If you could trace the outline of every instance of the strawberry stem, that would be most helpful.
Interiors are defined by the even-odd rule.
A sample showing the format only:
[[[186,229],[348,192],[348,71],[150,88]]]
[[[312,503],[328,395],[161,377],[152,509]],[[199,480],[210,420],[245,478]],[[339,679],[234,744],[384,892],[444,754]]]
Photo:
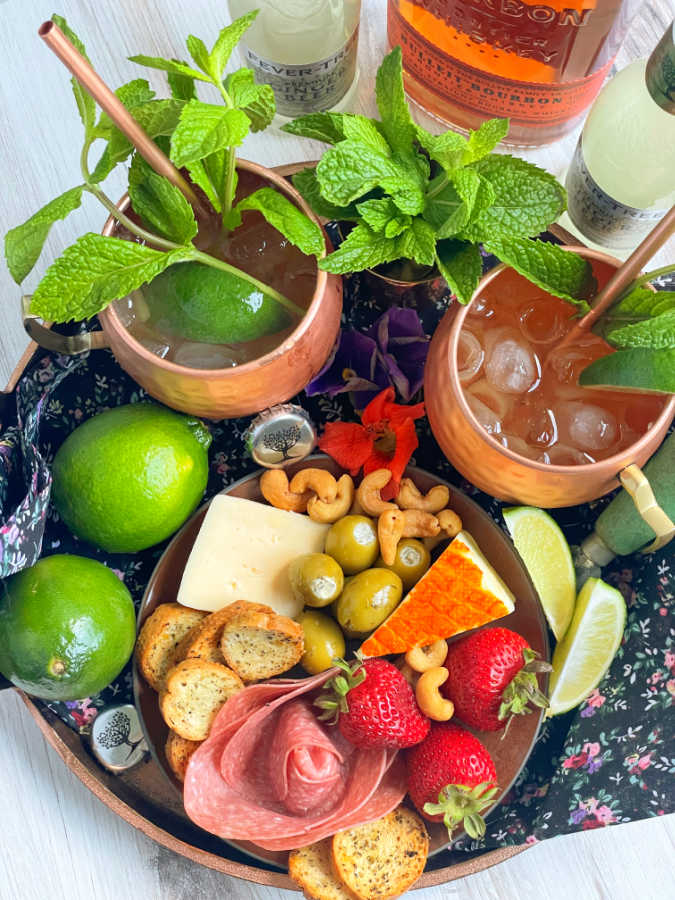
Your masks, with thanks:
[[[362,659],[358,653],[355,661],[351,664],[337,657],[331,661],[342,670],[345,674],[338,674],[329,679],[324,685],[325,691],[313,703],[324,711],[318,716],[319,720],[332,724],[336,723],[341,713],[347,713],[349,709],[347,695],[350,690],[363,682],[366,677],[366,671],[362,664]]]
[[[538,654],[529,647],[523,650],[524,665],[504,689],[498,715],[499,720],[508,720],[501,739],[505,737],[512,719],[517,715],[531,714],[533,707],[546,708],[550,705],[547,697],[540,691],[537,679],[537,673],[551,671],[551,665],[538,658]]]
[[[454,830],[458,825],[462,824],[467,834],[473,839],[478,840],[484,836],[486,828],[481,812],[490,806],[500,788],[489,782],[483,782],[473,787],[451,784],[444,787],[439,794],[437,803],[424,803],[423,811],[431,816],[443,815],[443,822],[447,829],[450,839]]]

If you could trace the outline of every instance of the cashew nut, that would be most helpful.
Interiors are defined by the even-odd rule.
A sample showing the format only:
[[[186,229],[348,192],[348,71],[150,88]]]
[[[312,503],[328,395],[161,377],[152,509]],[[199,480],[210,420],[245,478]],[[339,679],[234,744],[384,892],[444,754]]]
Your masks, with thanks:
[[[420,675],[416,687],[416,701],[423,714],[435,721],[446,721],[453,717],[455,705],[440,694],[439,687],[447,680],[449,673],[445,667],[441,666],[427,670]]]
[[[439,640],[429,645],[416,647],[408,651],[405,655],[406,662],[414,671],[422,673],[434,668],[441,666],[445,660],[447,655],[447,644],[445,640]]]
[[[430,513],[420,510],[408,509],[403,512],[404,522],[403,537],[435,537],[440,532],[440,525],[438,519]]]
[[[281,469],[268,469],[260,476],[260,489],[265,499],[273,506],[280,509],[301,513],[306,512],[308,500],[312,497],[312,492],[308,491],[300,493],[294,493],[289,488],[289,482],[286,472]]]
[[[379,516],[377,524],[378,539],[382,558],[385,564],[389,566],[394,564],[396,557],[397,546],[403,534],[404,528],[404,513],[397,509],[387,509]]]
[[[324,469],[314,468],[307,468],[299,471],[294,475],[290,483],[290,490],[295,493],[302,493],[306,491],[313,491],[322,502],[327,503],[331,503],[336,499],[337,493],[337,482],[335,478],[331,473]]]
[[[318,496],[312,496],[307,505],[307,511],[310,518],[318,523],[333,523],[347,514],[353,502],[355,490],[353,481],[349,474],[343,474],[337,482],[337,491],[335,499],[332,503],[323,502]]]
[[[378,516],[385,511],[399,509],[395,503],[383,501],[379,492],[391,481],[392,475],[390,470],[382,468],[365,475],[358,488],[356,494],[358,501],[366,514],[370,516]]]
[[[433,487],[424,496],[410,478],[402,478],[400,488],[397,497],[397,502],[401,509],[416,509],[435,514],[448,505],[450,493],[448,487],[440,484]]]
[[[450,509],[443,509],[436,514],[440,525],[440,529],[444,536],[454,538],[462,529],[462,520],[456,512]]]

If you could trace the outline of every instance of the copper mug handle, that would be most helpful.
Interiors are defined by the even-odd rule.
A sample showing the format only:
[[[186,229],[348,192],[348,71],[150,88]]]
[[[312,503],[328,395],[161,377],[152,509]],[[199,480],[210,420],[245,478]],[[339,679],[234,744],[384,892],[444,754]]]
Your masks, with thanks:
[[[67,336],[54,331],[37,316],[30,312],[31,295],[24,295],[21,301],[23,326],[30,338],[43,348],[64,355],[76,355],[96,349],[105,348],[109,346],[108,338],[103,331],[93,331]]]
[[[659,504],[649,481],[637,464],[630,464],[619,473],[619,479],[631,498],[638,512],[642,518],[655,534],[655,539],[640,552],[645,554],[653,552],[668,544],[675,536],[675,524]]]

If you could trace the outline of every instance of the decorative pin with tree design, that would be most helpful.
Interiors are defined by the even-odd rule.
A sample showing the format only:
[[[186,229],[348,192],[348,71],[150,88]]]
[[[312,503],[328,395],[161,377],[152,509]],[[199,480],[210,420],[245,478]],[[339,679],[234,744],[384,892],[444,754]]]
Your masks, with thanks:
[[[289,404],[279,404],[260,413],[253,421],[244,436],[247,449],[252,458],[260,465],[267,468],[281,468],[291,463],[303,459],[311,453],[315,446],[317,437],[316,428],[307,414],[300,406]]]
[[[141,762],[149,750],[142,732],[137,711],[131,703],[107,708],[100,711],[93,723],[90,736],[92,753],[106,769],[115,773],[121,773]]]

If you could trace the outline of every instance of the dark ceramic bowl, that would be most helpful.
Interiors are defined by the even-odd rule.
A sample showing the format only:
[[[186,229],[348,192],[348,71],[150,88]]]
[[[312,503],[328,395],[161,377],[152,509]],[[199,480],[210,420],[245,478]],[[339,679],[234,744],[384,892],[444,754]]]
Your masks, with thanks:
[[[516,611],[498,622],[522,635],[543,659],[550,660],[546,623],[537,594],[521,560],[511,542],[493,520],[473,501],[451,485],[451,507],[460,515],[465,529],[473,535],[484,554],[516,597]],[[148,583],[138,616],[138,628],[160,603],[175,602],[185,565],[202,523],[208,504],[204,504],[175,536],[160,559]],[[494,761],[501,790],[490,810],[494,809],[511,788],[530,755],[538,734],[543,715],[542,709],[531,714],[514,718],[505,739],[501,740],[503,732],[477,732]],[[134,695],[146,738],[156,760],[177,791],[182,793],[182,787],[170,770],[163,750],[169,730],[160,715],[157,695],[140,676],[134,663]],[[248,842],[226,842],[260,861],[286,868],[287,853],[270,852]],[[259,489],[257,472],[228,486],[223,493],[264,502]],[[430,855],[438,853],[449,845],[447,831],[441,824],[428,823],[430,838]],[[444,481],[426,472],[411,466],[406,473],[423,492]],[[342,472],[333,461],[324,456],[310,457],[311,465],[328,469],[337,475]],[[289,474],[306,466],[308,459],[288,468]],[[545,676],[540,676],[542,690],[546,688]]]

